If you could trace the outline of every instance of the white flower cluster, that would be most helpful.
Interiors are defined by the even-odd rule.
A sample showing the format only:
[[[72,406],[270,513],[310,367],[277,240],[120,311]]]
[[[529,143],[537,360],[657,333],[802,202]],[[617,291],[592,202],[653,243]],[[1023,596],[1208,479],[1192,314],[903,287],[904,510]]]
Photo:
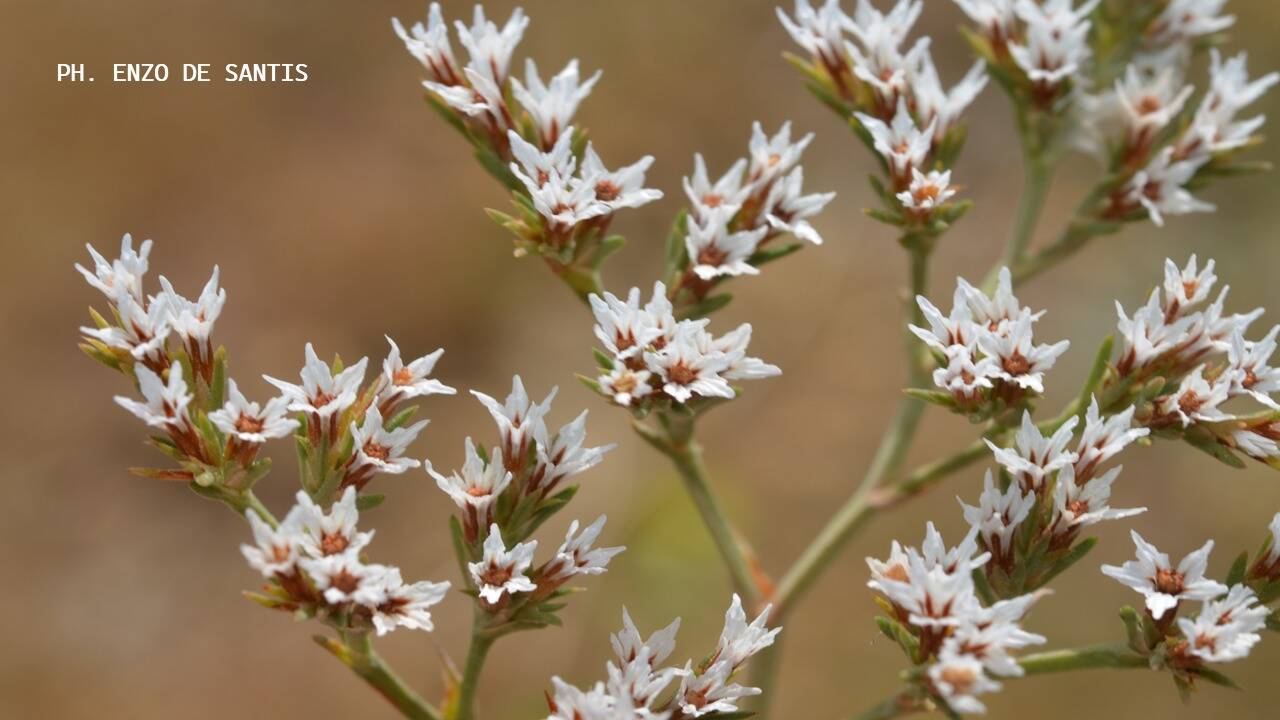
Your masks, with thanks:
[[[818,245],[823,239],[807,220],[820,212],[834,197],[835,193],[803,194],[803,169],[799,164],[803,152],[813,139],[812,133],[793,143],[789,121],[769,137],[758,122],[753,124],[748,156],[735,162],[726,173],[713,182],[709,177],[705,159],[696,153],[694,174],[682,181],[691,206],[686,228],[685,243],[691,272],[704,284],[718,277],[760,273],[750,262],[763,245],[784,232]]]
[[[431,631],[433,626],[429,609],[443,599],[450,586],[448,582],[404,582],[399,569],[391,566],[364,563],[360,553],[372,540],[373,532],[360,532],[357,528],[358,516],[355,487],[349,487],[327,513],[303,492],[298,492],[296,504],[277,527],[273,527],[251,510],[245,513],[252,528],[254,543],[241,546],[247,562],[281,592],[280,606],[288,608],[306,605],[332,612],[347,612],[370,621],[379,636],[401,627]]]
[[[905,618],[919,642],[923,656],[937,659],[926,669],[933,690],[955,713],[985,713],[985,706],[976,696],[1001,689],[995,677],[1016,677],[1024,673],[1010,652],[1045,641],[1045,637],[1022,630],[1021,621],[1041,593],[1033,593],[983,606],[976,593],[972,573],[990,560],[990,553],[977,554],[978,529],[974,527],[957,547],[949,550],[933,524],[929,523],[921,549],[905,548],[895,541],[887,561],[866,558],[872,578],[867,585],[887,598],[896,617]]]
[[[90,245],[86,246],[95,265],[92,271],[79,264],[75,266],[91,286],[101,291],[111,301],[115,322],[102,321],[97,328],[81,328],[82,333],[107,347],[123,351],[135,361],[143,364],[155,372],[162,372],[168,364],[166,342],[172,332],[183,341],[191,369],[207,379],[212,369],[211,333],[226,300],[226,291],[218,287],[218,267],[214,268],[209,280],[196,300],[192,301],[177,293],[165,278],[160,278],[162,291],[155,295],[145,295],[143,283],[152,242],[144,240],[135,251],[129,233],[122,237],[120,256],[110,262]]]
[[[936,352],[940,366],[932,374],[936,386],[952,395],[958,407],[968,410],[979,408],[995,396],[1013,404],[1027,394],[1044,393],[1043,377],[1070,344],[1066,340],[1050,345],[1035,345],[1032,325],[1045,314],[1022,307],[1012,292],[1012,277],[1007,267],[1000,271],[995,295],[990,296],[959,278],[951,312],[946,316],[923,295],[915,298],[930,327],[910,326],[910,330]]]
[[[717,646],[708,657],[696,666],[689,660],[684,666],[661,667],[674,650],[680,619],[644,639],[624,608],[622,630],[610,637],[616,660],[606,663],[608,679],[585,691],[553,677],[554,692],[549,698],[551,713],[547,720],[665,720],[672,717],[694,718],[738,711],[738,702],[743,698],[759,694],[759,689],[736,684],[731,680],[753,655],[772,645],[781,628],[768,629],[766,623],[772,608],[766,607],[754,621],[749,622],[738,595],[734,595]],[[681,681],[672,698],[666,692],[677,678]]]
[[[1013,5],[1014,14],[1025,26],[1019,40],[1008,43],[1008,52],[1034,85],[1055,88],[1081,75],[1092,53],[1089,43],[1091,23],[1087,18],[1102,0],[1089,0],[1078,7],[1073,7],[1073,0],[1046,0],[1042,3],[1031,0],[1018,0]]]
[[[1163,626],[1172,625],[1181,603],[1188,601],[1202,601],[1201,610],[1195,618],[1176,618],[1178,628],[1184,636],[1185,645],[1173,651],[1187,653],[1205,662],[1228,662],[1244,658],[1261,638],[1258,633],[1265,625],[1270,609],[1260,603],[1254,591],[1244,585],[1227,586],[1205,576],[1209,556],[1214,544],[1212,540],[1188,555],[1175,567],[1168,556],[1143,539],[1136,531],[1131,534],[1137,549],[1136,558],[1120,566],[1102,565],[1102,572],[1142,594],[1149,614]],[[1273,535],[1280,524],[1279,514],[1272,526]]]
[[[613,368],[597,380],[600,390],[621,406],[636,406],[660,397],[682,404],[694,397],[732,399],[736,394],[729,381],[766,378],[781,374],[781,369],[746,354],[752,331],[751,325],[745,323],[726,335],[716,337],[707,332],[708,320],[676,320],[664,283],[656,282],[650,301],[641,306],[640,289],[632,288],[625,301],[607,292],[603,296],[591,295],[589,299],[596,321],[595,334],[612,359]]]

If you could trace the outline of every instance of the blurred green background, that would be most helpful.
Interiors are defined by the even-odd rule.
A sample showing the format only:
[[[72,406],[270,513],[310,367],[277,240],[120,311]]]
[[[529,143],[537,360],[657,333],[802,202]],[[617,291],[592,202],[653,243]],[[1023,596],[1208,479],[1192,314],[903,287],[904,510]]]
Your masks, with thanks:
[[[231,299],[217,329],[246,393],[267,397],[260,373],[293,377],[308,339],[324,354],[383,356],[385,331],[412,354],[447,347],[437,375],[451,385],[502,395],[518,371],[537,396],[558,384],[557,423],[591,407],[591,439],[621,446],[586,477],[573,511],[585,519],[609,513],[608,541],[631,547],[565,611],[565,628],[514,636],[498,645],[482,687],[484,718],[528,719],[545,712],[541,697],[553,673],[584,685],[600,677],[624,603],[645,630],[684,616],[679,656],[701,656],[714,640],[729,593],[725,576],[671,469],[630,434],[623,414],[603,405],[572,379],[592,367],[590,322],[583,308],[534,261],[512,260],[508,238],[480,212],[507,199],[421,99],[418,67],[390,31],[388,17],[420,18],[425,2],[303,3],[5,0],[0,57],[0,187],[5,396],[0,612],[6,620],[0,670],[0,717],[390,717],[388,708],[308,640],[319,629],[261,609],[238,596],[257,582],[236,550],[248,531],[238,518],[182,488],[131,477],[124,468],[154,461],[139,424],[110,401],[127,383],[78,355],[76,328],[99,298],[72,270],[87,241],[113,254],[122,232],[156,240],[152,267],[193,295],[217,262]],[[770,571],[781,571],[861,477],[902,381],[898,300],[905,263],[889,230],[863,218],[871,160],[841,122],[810,98],[779,54],[792,47],[767,2],[737,0],[533,1],[524,3],[533,20],[517,58],[533,55],[547,73],[575,56],[605,78],[578,115],[611,166],[651,153],[658,158],[650,179],[668,198],[616,220],[631,243],[608,270],[614,290],[651,282],[695,150],[721,169],[743,152],[752,119],[818,133],[805,161],[808,188],[840,192],[817,224],[828,243],[734,284],[738,300],[713,326],[752,321],[755,351],[786,371],[707,419],[703,436],[716,484]],[[1114,326],[1113,297],[1133,307],[1158,279],[1163,257],[1215,256],[1237,310],[1280,302],[1275,283],[1277,176],[1222,183],[1203,194],[1222,210],[1104,240],[1020,293],[1029,305],[1051,309],[1039,328],[1044,339],[1071,338],[1074,347],[1049,377],[1049,408],[1073,394],[1097,342]],[[903,659],[874,629],[863,555],[884,553],[894,536],[916,544],[929,517],[954,539],[965,529],[953,495],[976,496],[981,467],[954,478],[924,499],[871,523],[789,621],[776,718],[836,718],[864,709],[890,692]],[[1255,547],[1280,503],[1280,477],[1259,468],[1234,473],[1184,446],[1127,452],[1116,505],[1151,507],[1131,524],[1175,557],[1217,537],[1212,569],[1221,575],[1234,552]],[[1134,670],[1014,681],[989,703],[993,717],[1275,717],[1280,638],[1272,636],[1247,661],[1228,668],[1248,692],[1209,688],[1184,709],[1168,678]],[[943,242],[935,263],[935,297],[949,298],[954,274],[976,277],[991,263],[1006,235],[1021,176],[1006,100],[990,87],[970,112],[971,143],[955,175],[977,207]],[[378,480],[392,501],[369,515],[378,560],[404,565],[407,576],[455,580],[444,522],[453,508],[424,474]],[[1116,610],[1136,597],[1095,568],[1131,556],[1126,523],[1115,523],[1091,558],[1059,581],[1028,623],[1059,647],[1119,638]],[[302,62],[311,70],[306,84],[121,85],[104,82],[114,62]],[[461,656],[471,610],[457,595],[438,608],[436,634],[397,633],[380,645],[406,677],[431,698],[441,688],[437,647]],[[447,469],[460,463],[463,436],[493,437],[489,416],[468,395],[429,400],[430,425],[414,452]],[[1248,48],[1254,74],[1280,67],[1273,2],[1235,0],[1235,48]],[[937,0],[922,20],[946,81],[956,81],[971,62],[954,28],[963,20],[953,4]],[[1097,174],[1090,159],[1072,158],[1058,177],[1043,230],[1051,234]],[[924,462],[972,439],[966,422],[934,412],[909,460]],[[278,470],[261,487],[270,505],[283,510],[293,489],[291,450],[275,445]],[[86,62],[94,84],[55,84],[57,62]],[[1255,110],[1277,115],[1280,94],[1272,93]],[[450,18],[470,14],[470,3],[448,2]],[[562,515],[546,531],[551,543],[571,518]],[[511,2],[491,2],[491,13],[506,18]]]

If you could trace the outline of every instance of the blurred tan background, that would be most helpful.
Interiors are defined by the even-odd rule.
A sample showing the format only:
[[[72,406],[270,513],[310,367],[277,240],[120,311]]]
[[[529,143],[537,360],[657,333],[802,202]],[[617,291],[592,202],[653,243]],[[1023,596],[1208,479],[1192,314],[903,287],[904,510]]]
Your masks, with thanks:
[[[631,548],[564,613],[567,627],[505,639],[494,654],[482,689],[484,718],[538,718],[550,674],[584,684],[599,678],[624,603],[645,630],[684,615],[679,656],[699,656],[713,643],[728,596],[727,580],[672,471],[628,432],[623,414],[604,406],[572,379],[592,366],[589,316],[536,262],[512,260],[508,238],[480,212],[507,199],[420,98],[419,69],[390,31],[388,17],[422,17],[425,2],[214,3],[182,0],[99,3],[5,0],[0,47],[0,226],[5,398],[0,610],[6,624],[0,663],[0,716],[15,718],[390,717],[384,704],[307,639],[317,629],[260,609],[238,596],[257,582],[236,551],[248,531],[236,517],[182,488],[131,477],[124,468],[153,461],[141,425],[110,402],[127,384],[78,354],[76,329],[99,298],[71,269],[88,241],[112,255],[123,232],[157,241],[151,266],[193,295],[217,262],[231,299],[217,328],[243,389],[265,399],[260,373],[293,377],[308,339],[324,354],[383,356],[385,331],[415,354],[446,346],[437,376],[455,386],[502,395],[518,371],[537,395],[559,384],[556,422],[591,407],[591,440],[621,444],[583,483],[576,515],[610,514],[608,540]],[[614,290],[651,282],[695,150],[721,169],[743,151],[752,119],[818,133],[805,163],[808,188],[840,192],[818,224],[828,243],[735,284],[739,299],[715,326],[749,319],[757,327],[753,348],[786,371],[709,418],[704,439],[717,485],[770,570],[780,573],[852,489],[896,400],[901,371],[897,296],[905,265],[889,230],[862,217],[870,160],[843,125],[809,97],[779,53],[792,47],[766,1],[530,1],[531,26],[517,58],[533,55],[546,73],[575,56],[605,78],[579,114],[610,165],[650,153],[659,158],[649,179],[668,198],[617,220],[631,242],[607,273]],[[1222,183],[1205,194],[1222,212],[1129,231],[1099,244],[1019,294],[1032,306],[1051,308],[1040,329],[1046,339],[1070,337],[1075,346],[1049,378],[1051,408],[1075,392],[1096,342],[1114,326],[1113,297],[1131,307],[1146,296],[1164,257],[1215,256],[1238,310],[1268,303],[1280,312],[1274,216],[1278,177]],[[982,469],[974,467],[917,504],[872,522],[789,622],[776,718],[834,718],[855,714],[890,692],[903,659],[874,630],[862,556],[884,553],[893,536],[916,544],[929,517],[954,539],[964,527],[953,495],[975,496]],[[1257,469],[1234,473],[1186,447],[1128,453],[1116,504],[1152,508],[1132,524],[1176,557],[1214,536],[1216,573],[1242,548],[1254,549],[1280,503],[1280,476]],[[1133,671],[1014,681],[989,703],[994,717],[1275,717],[1280,637],[1268,636],[1252,659],[1228,668],[1249,692],[1209,688],[1184,709],[1167,678]],[[972,140],[956,174],[977,206],[937,252],[934,295],[948,298],[954,274],[980,275],[1004,240],[1021,178],[1005,99],[990,87],[971,112]],[[377,559],[405,566],[407,576],[454,580],[444,523],[452,507],[421,472],[377,481],[392,500],[371,515]],[[1136,597],[1095,570],[1132,554],[1125,523],[1108,526],[1094,556],[1060,581],[1029,622],[1059,647],[1118,639],[1117,608]],[[113,62],[307,62],[312,79],[303,85],[124,85],[105,82]],[[470,608],[457,596],[439,608],[435,635],[398,632],[380,647],[423,693],[437,697],[440,666],[432,642],[461,656]],[[460,462],[463,436],[493,437],[491,422],[474,399],[461,395],[425,404],[433,422],[414,451],[449,469]],[[1248,48],[1254,74],[1280,67],[1271,2],[1237,0],[1229,5],[1241,18],[1234,47]],[[962,19],[951,3],[934,1],[922,21],[948,82],[971,63],[954,29]],[[972,438],[963,420],[932,413],[910,461],[926,461]],[[1083,193],[1096,168],[1077,157],[1061,173],[1044,228],[1050,232]],[[291,449],[275,445],[278,470],[260,489],[281,510],[293,489]],[[57,62],[85,62],[96,84],[55,84]],[[1280,116],[1280,95],[1272,93],[1255,109]],[[470,3],[448,2],[447,16],[470,15]],[[512,3],[490,2],[491,13],[505,19]],[[568,524],[563,515],[548,528],[548,543]]]

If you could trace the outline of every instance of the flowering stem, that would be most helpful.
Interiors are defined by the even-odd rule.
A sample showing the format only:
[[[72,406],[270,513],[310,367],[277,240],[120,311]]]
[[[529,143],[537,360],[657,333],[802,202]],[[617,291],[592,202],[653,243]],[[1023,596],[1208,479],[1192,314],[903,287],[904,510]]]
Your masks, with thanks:
[[[359,676],[398,710],[404,717],[416,720],[441,720],[440,713],[404,683],[382,660],[373,649],[371,641],[367,632],[343,633],[343,642],[317,635],[316,642]]]
[[[1025,185],[1018,205],[1014,227],[1000,260],[984,280],[984,287],[988,292],[994,289],[1001,267],[1008,267],[1012,270],[1020,265],[1025,258],[1048,195],[1056,163],[1046,152],[1038,150],[1030,141],[1024,139],[1024,157]]]
[[[1024,656],[1017,661],[1028,675],[1036,675],[1087,669],[1108,668],[1150,668],[1150,660],[1138,654],[1125,644],[1107,644],[1081,648],[1050,651]]]
[[[453,720],[472,720],[475,716],[475,698],[480,675],[488,653],[496,637],[482,631],[481,611],[477,609],[477,616],[473,628],[471,642],[457,698],[457,709]]]

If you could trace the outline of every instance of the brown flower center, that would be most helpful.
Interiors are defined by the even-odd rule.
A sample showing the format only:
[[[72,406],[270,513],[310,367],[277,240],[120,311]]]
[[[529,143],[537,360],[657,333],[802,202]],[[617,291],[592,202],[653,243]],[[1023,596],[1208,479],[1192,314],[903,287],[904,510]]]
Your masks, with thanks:
[[[481,580],[485,585],[496,586],[502,586],[511,579],[513,572],[512,567],[500,566],[492,564],[479,576]]]
[[[386,462],[390,455],[390,448],[377,443],[372,440],[368,440],[364,445],[362,449],[363,453],[368,457]]]
[[[1159,592],[1170,595],[1178,595],[1182,593],[1184,589],[1184,579],[1182,575],[1174,570],[1161,568],[1156,571],[1154,582],[1155,587]]]
[[[245,414],[241,414],[237,419],[235,423],[236,430],[241,433],[258,433],[262,431],[264,427],[264,422],[259,418]]]
[[[953,687],[957,694],[966,694],[968,690],[977,679],[976,674],[971,668],[947,667],[941,672],[941,678],[944,682]]]
[[[1022,375],[1028,373],[1031,367],[1029,360],[1019,352],[1015,351],[1011,356],[1003,359],[1002,364],[1005,371],[1011,375]]]
[[[616,184],[609,180],[601,180],[595,187],[595,191],[597,199],[606,202],[615,200],[621,195],[621,190]]]
[[[359,586],[359,578],[344,569],[330,578],[330,585],[344,593],[349,594],[355,591]]]
[[[395,371],[392,377],[393,384],[399,386],[411,385],[413,381],[413,372],[407,367],[401,367]]]
[[[349,539],[341,532],[327,533],[322,535],[320,543],[321,552],[326,556],[338,554],[344,551],[349,545]]]
[[[673,366],[668,371],[668,378],[670,381],[680,385],[686,385],[691,383],[696,380],[698,376],[697,372],[683,362],[679,362]]]
[[[1189,415],[1195,413],[1203,406],[1205,401],[1192,391],[1188,391],[1179,398],[1178,403],[1179,409],[1184,413]]]

